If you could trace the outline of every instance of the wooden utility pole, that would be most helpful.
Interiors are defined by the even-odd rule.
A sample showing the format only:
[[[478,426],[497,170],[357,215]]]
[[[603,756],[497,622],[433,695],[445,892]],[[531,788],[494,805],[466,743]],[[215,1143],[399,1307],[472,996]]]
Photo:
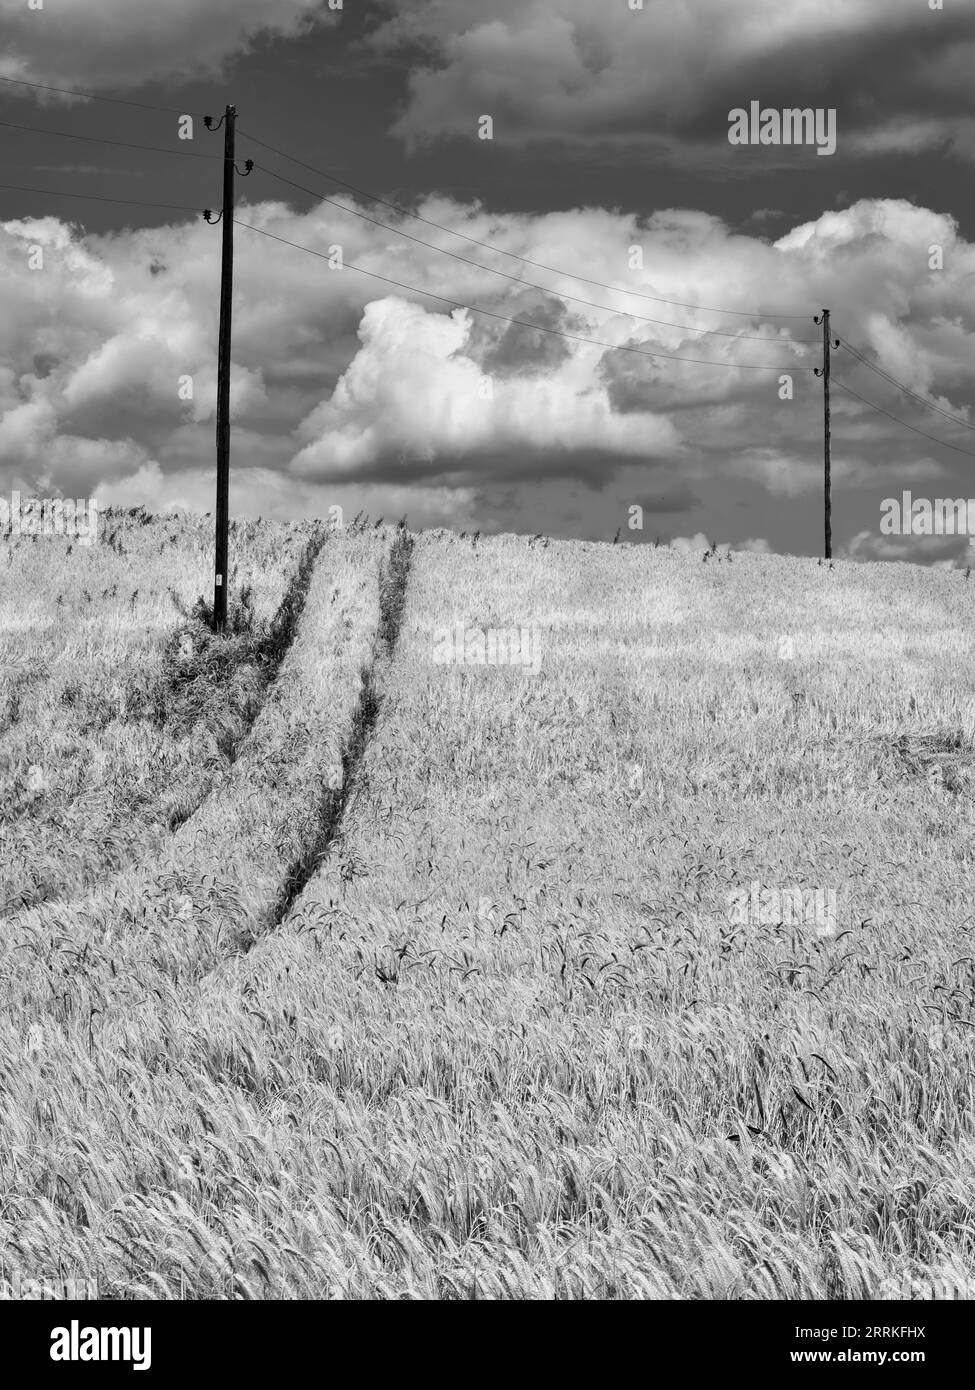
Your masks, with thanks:
[[[830,338],[830,309],[824,309],[821,314],[814,318],[814,323],[823,325],[823,367],[814,369],[816,376],[822,377],[824,384],[824,500],[825,507],[824,552],[826,560],[832,559],[831,518],[831,422],[830,399],[830,357],[831,347],[839,347],[839,340]]]
[[[236,107],[228,104],[221,122],[215,126],[209,116],[205,118],[206,128],[216,130],[224,124],[224,168],[222,217],[222,259],[219,334],[216,441],[217,455],[215,555],[213,622],[215,631],[223,631],[226,625],[229,557],[230,403],[234,237],[235,141]],[[247,160],[244,173],[249,175],[254,162]],[[211,222],[211,213],[207,209],[203,215],[207,222]]]

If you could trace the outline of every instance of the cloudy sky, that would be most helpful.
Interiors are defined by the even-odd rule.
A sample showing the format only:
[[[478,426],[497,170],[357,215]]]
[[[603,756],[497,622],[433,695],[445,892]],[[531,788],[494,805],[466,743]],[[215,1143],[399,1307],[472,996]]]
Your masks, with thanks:
[[[880,535],[882,499],[975,496],[975,5],[968,0],[518,0],[224,0],[63,0],[30,10],[24,0],[0,0],[1,254],[5,312],[0,321],[0,489],[150,506],[212,509],[220,237],[200,213],[220,206],[222,135],[206,131],[201,116],[238,107],[238,156],[257,165],[238,187],[233,368],[232,510],[240,516],[322,516],[331,505],[426,525],[610,539],[697,539],[813,555],[822,549],[823,424],[819,309],[830,306],[842,347],[833,354],[834,550],[853,557],[966,563],[965,540]],[[731,111],[835,110],[835,153],[819,154],[816,144],[729,143]],[[643,507],[643,531],[628,529],[631,507]],[[90,101],[26,83],[96,93]]]

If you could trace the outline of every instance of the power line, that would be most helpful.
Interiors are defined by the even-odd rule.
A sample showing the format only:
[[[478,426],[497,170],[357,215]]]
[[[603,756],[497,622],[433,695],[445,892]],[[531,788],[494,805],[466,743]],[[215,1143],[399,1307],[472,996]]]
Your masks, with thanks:
[[[855,397],[870,408],[886,416],[894,422],[931,441],[944,447],[966,455],[975,458],[975,452],[961,448],[929,434],[911,425],[895,416],[883,408],[864,398],[843,383],[833,378],[833,384],[838,386],[850,395]]]
[[[448,305],[536,331],[617,351],[627,352],[655,359],[670,360],[729,369],[763,370],[787,373],[798,371],[814,371],[812,367],[717,362],[649,351],[631,346],[617,344],[529,322],[457,301],[436,293],[418,288],[343,261],[342,268],[349,269],[413,293],[429,297]],[[329,256],[234,218],[236,224],[321,259],[330,260]]]
[[[89,92],[63,88],[0,75],[0,81],[26,87],[79,97],[89,100],[99,101],[173,114],[197,116],[201,113],[183,111],[163,106],[102,95]]]
[[[723,336],[741,340],[758,341],[769,345],[773,340],[767,338],[724,330],[699,328],[656,319],[588,301],[523,279],[519,276],[490,267],[424,240],[335,200],[292,180],[263,164],[257,163],[254,167],[291,186],[347,213],[413,242],[470,266],[482,272],[499,276],[524,287],[537,290],[545,294],[613,314],[624,314],[639,321],[679,329],[686,333]],[[818,340],[790,340],[775,340],[789,347],[805,344],[815,344]],[[621,294],[630,293],[625,290],[616,290]]]
[[[635,290],[621,290],[610,284],[590,279],[564,269],[547,265],[482,241],[411,211],[340,179],[332,173],[318,169],[242,130],[238,132],[253,143],[345,188],[359,196],[387,207],[401,215],[419,221],[499,255],[503,255],[529,265],[591,285],[634,297],[683,308],[753,318],[809,319],[809,314],[785,314],[753,312],[699,305],[672,300]]]
[[[51,130],[0,120],[0,126],[35,133],[93,143],[98,143],[133,149],[211,160],[222,160],[223,156],[170,147],[162,147],[125,142],[101,137],[86,136],[72,132]]]
[[[201,209],[183,205],[177,205],[139,200],[113,198],[100,195],[77,193],[71,193],[59,190],[48,190],[18,185],[0,184],[0,189],[18,191],[23,191],[50,196],[71,198],[121,204],[160,208],[198,213]]]
[[[536,261],[482,241],[417,214],[348,183],[325,171],[319,170],[241,130],[240,133],[253,143],[268,150],[344,187],[364,198],[388,207],[401,215],[432,226],[448,235],[453,235],[498,255],[503,255],[529,265],[619,294],[696,311],[720,313],[749,318],[764,318],[805,319],[808,315],[798,315],[750,312],[699,305],[677,301],[635,290],[627,290]],[[40,134],[151,152],[165,153],[212,160],[223,158],[218,155],[167,147],[153,146],[84,135],[73,132],[61,131],[35,127],[20,123],[0,121],[0,126]],[[395,234],[400,235],[460,260],[466,259],[443,248],[439,248],[369,217],[362,213],[335,203],[345,211],[383,227]],[[691,332],[733,337],[751,338],[756,341],[770,341],[753,335],[737,335],[718,330],[699,329],[646,318],[645,321],[684,329]],[[326,202],[334,202],[319,193],[309,190],[262,164],[263,169],[274,177]],[[92,94],[53,87],[49,89],[94,99],[123,102],[116,98],[99,98]],[[467,263],[487,272],[503,275],[504,273],[468,260]],[[607,306],[595,305],[588,301],[575,300],[580,303],[612,312]],[[560,294],[541,286],[530,285],[543,293]],[[149,107],[177,115],[175,108]],[[20,85],[44,87],[45,84],[24,83]],[[124,102],[122,104],[144,106],[148,104]],[[2,79],[14,82],[21,82],[17,79]],[[801,343],[814,340],[793,340]],[[644,318],[631,313],[633,318]],[[573,298],[567,295],[561,295],[565,299]]]
[[[938,406],[899,381],[884,370],[872,363],[859,351],[846,341],[840,339],[840,344],[863,364],[907,395],[962,427],[975,431],[975,425]]]

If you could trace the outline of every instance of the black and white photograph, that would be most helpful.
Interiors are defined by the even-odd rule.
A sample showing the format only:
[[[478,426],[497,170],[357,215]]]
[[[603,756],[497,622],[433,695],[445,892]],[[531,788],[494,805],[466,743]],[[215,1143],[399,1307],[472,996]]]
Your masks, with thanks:
[[[249,1338],[292,1344],[333,1330],[325,1303],[637,1302],[647,1343],[693,1370],[790,1372],[800,1362],[933,1365],[962,1348],[960,1307],[975,1296],[975,8],[974,0],[0,0],[0,1319],[6,1344],[46,1375],[246,1372]]]

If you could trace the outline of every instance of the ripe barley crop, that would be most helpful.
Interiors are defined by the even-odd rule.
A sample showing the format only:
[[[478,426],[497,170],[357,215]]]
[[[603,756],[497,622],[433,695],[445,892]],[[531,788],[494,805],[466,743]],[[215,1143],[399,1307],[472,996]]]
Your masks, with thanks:
[[[975,1274],[971,920],[972,622],[961,574],[740,555],[730,566],[667,550],[481,537],[474,549],[444,535],[379,528],[325,542],[292,638],[243,740],[191,815],[126,869],[6,917],[0,955],[9,1008],[1,1026],[2,1242],[16,1240],[41,1276],[64,1264],[96,1275],[103,1293],[178,1296],[874,1298],[923,1280],[961,1289]],[[538,663],[496,659],[434,660],[437,630],[539,632]],[[80,865],[99,851],[78,823],[72,843]],[[180,627],[175,613],[157,620],[158,651]],[[23,717],[0,735],[4,749],[23,737]],[[54,612],[56,595],[38,588],[37,613]]]

